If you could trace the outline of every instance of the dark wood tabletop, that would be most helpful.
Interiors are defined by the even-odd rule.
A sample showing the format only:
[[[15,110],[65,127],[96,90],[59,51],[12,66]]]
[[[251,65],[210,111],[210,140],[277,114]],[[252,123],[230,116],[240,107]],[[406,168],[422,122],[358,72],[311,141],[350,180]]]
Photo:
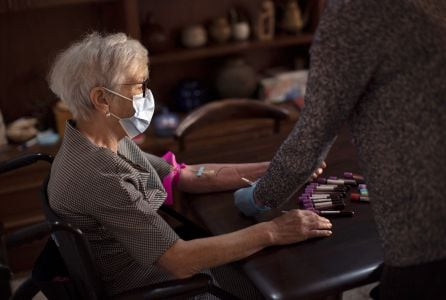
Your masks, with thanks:
[[[254,255],[239,262],[241,269],[267,299],[309,299],[333,295],[348,289],[378,280],[383,256],[370,205],[366,203],[350,203],[348,200],[346,210],[353,210],[356,214],[350,218],[332,218],[333,228],[333,235],[327,238],[315,239],[292,245],[267,248]],[[194,195],[189,197],[190,206],[208,229],[215,235],[226,233],[246,227],[260,221],[269,219],[278,214],[284,209],[297,208],[297,201],[292,201],[281,208],[260,217],[256,220],[243,217],[233,203],[233,192]],[[345,171],[358,172],[359,170],[355,149],[350,140],[350,136],[347,130],[343,129],[331,150],[326,160],[328,165],[324,176],[342,176]],[[237,147],[237,161],[253,161],[270,160],[285,136],[275,136]],[[224,161],[230,158],[223,155]]]

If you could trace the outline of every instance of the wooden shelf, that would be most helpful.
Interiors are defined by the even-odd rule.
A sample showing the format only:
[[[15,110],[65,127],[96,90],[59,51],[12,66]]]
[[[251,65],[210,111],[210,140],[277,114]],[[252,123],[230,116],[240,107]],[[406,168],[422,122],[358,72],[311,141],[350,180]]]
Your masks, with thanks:
[[[15,0],[13,1],[0,1],[0,12],[17,11],[38,8],[67,5],[76,4],[83,4],[92,3],[109,2],[114,0]]]
[[[181,62],[190,60],[207,58],[227,55],[229,54],[241,52],[248,50],[266,48],[283,47],[295,45],[307,45],[311,43],[314,35],[306,33],[295,36],[279,36],[272,40],[266,41],[251,41],[234,43],[229,43],[222,45],[212,45],[196,49],[178,49],[165,53],[152,55],[150,60],[152,65],[171,63]]]

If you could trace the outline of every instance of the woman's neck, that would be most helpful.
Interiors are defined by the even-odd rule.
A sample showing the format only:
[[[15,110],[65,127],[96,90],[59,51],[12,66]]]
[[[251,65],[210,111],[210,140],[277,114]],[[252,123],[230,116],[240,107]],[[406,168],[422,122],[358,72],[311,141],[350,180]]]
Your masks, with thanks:
[[[75,123],[78,130],[94,144],[100,147],[108,148],[117,153],[118,144],[121,138],[112,130],[114,124],[111,124],[112,119],[106,118],[100,118],[100,117],[93,121],[85,120],[79,120]],[[117,124],[116,125],[121,126]]]

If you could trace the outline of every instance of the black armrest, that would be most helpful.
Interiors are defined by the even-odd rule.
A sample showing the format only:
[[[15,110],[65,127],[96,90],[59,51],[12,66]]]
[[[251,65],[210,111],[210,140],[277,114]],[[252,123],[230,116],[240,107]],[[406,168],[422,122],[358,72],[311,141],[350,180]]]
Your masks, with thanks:
[[[221,299],[239,299],[213,285],[212,278],[206,274],[197,274],[189,278],[173,280],[150,285],[136,289],[117,295],[114,299],[148,299],[152,300],[177,298],[179,297],[184,298],[207,293],[211,293],[217,296]]]
[[[7,248],[11,247],[15,247],[21,245],[37,240],[41,239],[48,235],[51,230],[51,225],[46,222],[43,222],[28,226],[22,229],[17,230],[12,233],[7,235],[5,239],[5,243]]]
[[[178,279],[162,282],[139,288],[119,294],[113,299],[168,299],[175,296],[192,296],[205,293],[209,288],[212,283],[212,279],[209,275],[203,274],[197,274],[189,278],[183,279]]]
[[[0,281],[7,281],[9,285],[9,281],[11,278],[11,274],[10,269],[6,266],[0,263]]]
[[[50,155],[45,154],[41,153],[33,153],[29,154],[26,154],[22,156],[0,163],[0,174],[32,164],[40,160],[43,160],[52,163],[53,159],[54,158]]]
[[[10,281],[11,277],[11,273],[8,267],[4,265],[0,264],[0,299],[7,299],[11,296]]]

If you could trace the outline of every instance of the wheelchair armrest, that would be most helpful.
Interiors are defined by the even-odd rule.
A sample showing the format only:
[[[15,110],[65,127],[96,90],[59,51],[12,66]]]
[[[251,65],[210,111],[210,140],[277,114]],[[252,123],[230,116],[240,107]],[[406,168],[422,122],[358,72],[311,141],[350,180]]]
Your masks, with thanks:
[[[8,299],[11,295],[10,281],[11,279],[11,273],[8,267],[0,263],[0,299]]]
[[[42,153],[31,153],[29,154],[25,154],[19,157],[3,162],[0,163],[0,174],[24,167],[34,163],[40,160],[46,161],[52,164],[53,158],[51,155],[49,155]]]
[[[32,225],[26,227],[13,232],[13,233],[7,235],[5,239],[5,243],[7,248],[14,247],[35,241],[43,238],[49,234],[51,230],[51,225],[46,222],[43,222]]]
[[[183,296],[184,297],[202,294],[208,292],[212,284],[212,278],[206,274],[197,274],[189,278],[183,279],[177,279],[159,283],[131,290],[117,295],[115,299],[169,299],[173,297]]]
[[[7,281],[9,286],[9,281],[11,278],[11,274],[10,269],[6,266],[0,263],[0,281]]]

